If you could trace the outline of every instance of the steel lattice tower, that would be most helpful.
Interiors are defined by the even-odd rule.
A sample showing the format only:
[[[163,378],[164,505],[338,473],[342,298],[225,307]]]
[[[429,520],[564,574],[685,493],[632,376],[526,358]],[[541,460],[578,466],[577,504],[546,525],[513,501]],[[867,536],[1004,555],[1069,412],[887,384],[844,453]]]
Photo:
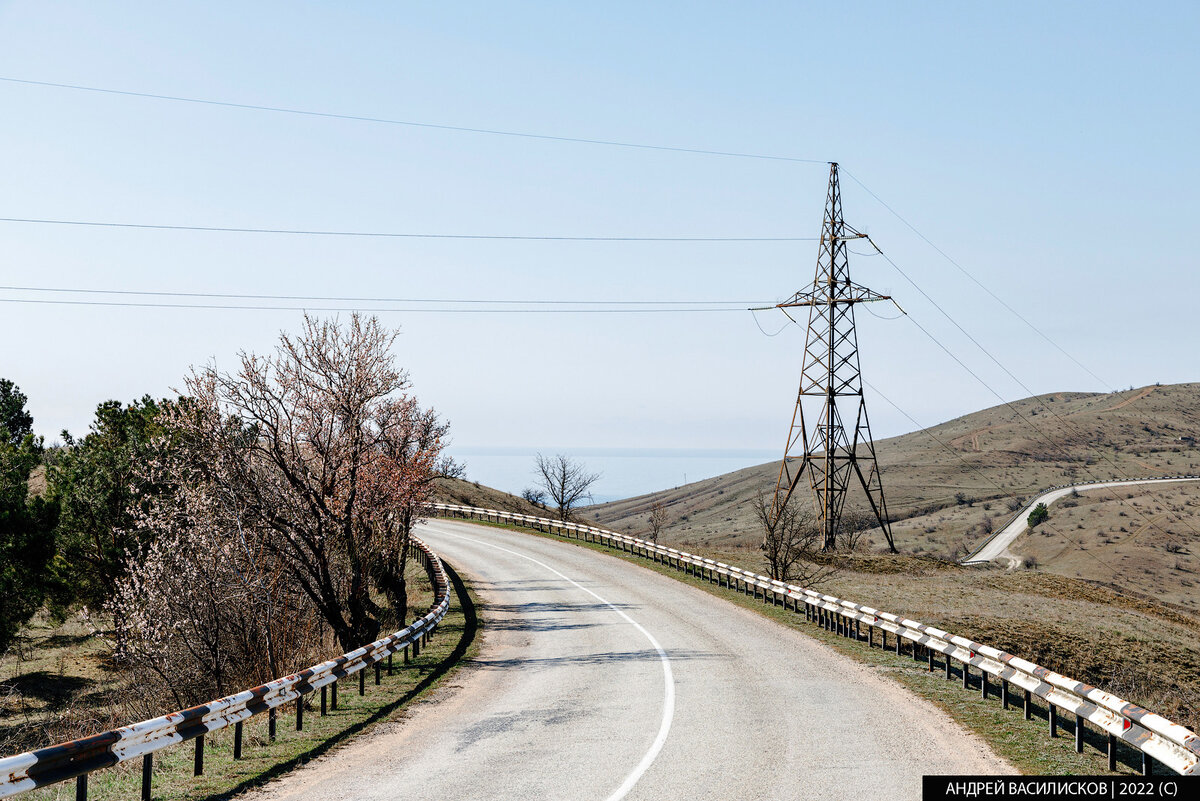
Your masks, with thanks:
[[[823,549],[834,548],[848,490],[855,480],[860,483],[891,550],[895,552],[873,440],[871,436],[863,392],[854,311],[856,304],[891,299],[850,281],[847,241],[866,237],[844,223],[837,163],[832,162],[815,278],[811,288],[797,293],[775,308],[809,307],[809,316],[798,397],[773,500],[772,513],[777,519],[803,477],[807,476],[824,536]],[[819,415],[810,421],[805,416],[805,398],[822,398]],[[853,420],[853,429],[848,429],[843,420]]]

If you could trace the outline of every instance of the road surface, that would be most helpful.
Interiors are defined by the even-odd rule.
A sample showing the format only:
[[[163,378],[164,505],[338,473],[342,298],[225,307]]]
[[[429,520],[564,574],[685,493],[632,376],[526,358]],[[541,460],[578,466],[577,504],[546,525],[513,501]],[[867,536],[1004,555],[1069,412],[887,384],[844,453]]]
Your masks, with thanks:
[[[922,773],[1008,773],[1013,770],[939,710],[868,668],[807,637],[699,589],[616,558],[566,543],[500,529],[437,519],[422,526],[419,535],[471,581],[485,605],[481,654],[462,668],[449,686],[412,708],[402,721],[384,726],[268,785],[252,797],[259,799],[682,799],[810,799],[919,798]]]
[[[1002,559],[1014,565],[1019,561],[1018,557],[1008,551],[1009,547],[1018,536],[1028,529],[1028,516],[1039,503],[1045,503],[1048,507],[1055,501],[1075,491],[1082,492],[1098,489],[1144,484],[1171,483],[1200,480],[1194,477],[1188,478],[1146,479],[1083,484],[1061,488],[1049,491],[1036,498],[1015,517],[1008,525],[993,537],[976,553],[963,560],[963,564],[977,564]]]

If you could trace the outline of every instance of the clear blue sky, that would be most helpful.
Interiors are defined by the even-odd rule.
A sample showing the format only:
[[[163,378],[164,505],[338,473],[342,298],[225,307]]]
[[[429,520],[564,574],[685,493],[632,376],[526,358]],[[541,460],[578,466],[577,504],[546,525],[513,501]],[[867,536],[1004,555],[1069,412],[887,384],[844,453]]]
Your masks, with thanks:
[[[932,240],[1114,387],[1196,380],[1196,211],[1200,13],[1195,3],[655,3],[182,3],[0,2],[0,76],[455,125],[838,160]],[[0,82],[0,216],[202,225],[497,234],[693,236],[813,236],[818,231],[828,168],[820,165],[630,150],[239,110]],[[382,319],[403,329],[398,352],[421,398],[447,414],[461,446],[781,448],[797,385],[803,330],[763,337],[750,315],[387,315]],[[772,300],[812,281],[815,243],[583,243],[348,239],[72,228],[0,222],[2,284],[47,287],[285,294],[472,298]],[[280,328],[297,328],[300,312],[127,309],[0,303],[0,372],[26,391],[40,433],[84,432],[98,401],[167,394],[192,363],[233,367],[237,349],[266,350]],[[844,181],[846,219],[872,235],[914,279],[1035,391],[1106,389],[1041,341],[849,180]],[[859,316],[865,370],[871,382],[925,425],[996,403],[995,399],[906,321]],[[879,258],[856,258],[854,278],[898,297],[902,305],[1009,399],[1025,395]],[[869,398],[877,438],[913,426],[873,393]],[[0,290],[0,298],[46,296]]]

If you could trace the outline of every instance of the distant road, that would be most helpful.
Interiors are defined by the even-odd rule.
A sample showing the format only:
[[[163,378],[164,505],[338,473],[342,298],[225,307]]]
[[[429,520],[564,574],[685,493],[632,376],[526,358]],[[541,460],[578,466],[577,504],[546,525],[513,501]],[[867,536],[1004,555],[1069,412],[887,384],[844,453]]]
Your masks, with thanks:
[[[1161,483],[1173,483],[1200,480],[1200,478],[1168,478],[1164,479],[1145,479],[1083,484],[1065,487],[1049,491],[1036,498],[1017,515],[1012,522],[994,536],[976,553],[963,560],[962,564],[978,564],[1003,558],[1012,564],[1019,560],[1016,556],[1008,552],[1008,548],[1019,535],[1028,529],[1028,515],[1040,503],[1045,503],[1048,507],[1055,501],[1075,491],[1080,493],[1096,489],[1135,485]]]
[[[433,520],[421,526],[420,536],[472,581],[484,604],[481,651],[443,690],[409,710],[399,722],[385,725],[251,794],[256,799],[723,799],[735,798],[812,799],[919,798],[921,775],[1013,772],[1011,768],[939,710],[863,664],[842,656],[815,640],[697,588],[605,554],[535,536],[453,521]]]

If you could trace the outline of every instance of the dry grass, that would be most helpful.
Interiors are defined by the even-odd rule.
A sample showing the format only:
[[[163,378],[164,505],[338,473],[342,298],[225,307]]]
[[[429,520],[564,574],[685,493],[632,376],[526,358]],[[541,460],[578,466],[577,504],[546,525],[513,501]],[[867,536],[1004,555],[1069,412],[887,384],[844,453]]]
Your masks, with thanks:
[[[419,656],[407,664],[396,656],[394,676],[383,675],[378,688],[369,676],[362,697],[357,692],[357,678],[342,680],[338,708],[321,717],[317,698],[309,697],[303,733],[293,730],[294,704],[280,709],[275,742],[268,739],[266,714],[257,716],[245,724],[243,758],[235,762],[231,757],[232,729],[222,729],[205,736],[205,776],[192,777],[193,748],[189,743],[166,749],[155,754],[152,799],[226,799],[351,741],[353,737],[375,725],[404,716],[408,703],[440,685],[463,659],[472,657],[478,650],[477,621],[472,607],[465,608],[463,597],[473,597],[465,585],[457,592],[437,634]],[[142,763],[137,759],[93,774],[89,782],[89,797],[96,800],[138,798]],[[74,782],[65,782],[30,792],[28,798],[64,800],[75,796]],[[433,596],[427,585],[418,593],[427,606]]]
[[[450,479],[440,478],[434,493],[434,502],[480,507],[538,516],[555,517],[555,511],[531,503],[520,497],[474,482],[461,479]]]
[[[1077,497],[1066,497],[1051,505],[1048,523],[1020,536],[1010,549],[1019,556],[1034,558],[1040,570],[1077,578],[1093,577],[1131,593],[1197,610],[1200,604],[1200,482],[1188,484],[1149,485],[1083,492]]]
[[[78,615],[58,625],[41,613],[21,632],[13,646],[0,659],[0,755],[7,755],[58,743],[128,724],[147,715],[138,711],[140,694],[128,691],[129,677],[112,663],[110,647]],[[410,585],[410,619],[424,614],[432,602],[432,591],[423,569],[414,561],[407,566]],[[330,635],[325,642],[313,647],[312,663],[340,651]],[[155,713],[168,712],[169,699]]]
[[[1031,497],[1045,487],[1097,478],[1154,476],[1200,471],[1200,447],[1179,437],[1200,437],[1200,384],[1178,384],[1110,394],[1059,393],[1013,402],[1025,422],[1006,406],[993,407],[932,427],[930,434],[915,432],[876,443],[898,546],[906,552],[951,557],[964,554],[987,535],[982,525],[986,516],[999,528],[1012,514],[1008,506],[1019,497]],[[758,539],[750,503],[758,491],[773,492],[778,461],[664,491],[583,509],[580,516],[619,531],[643,532],[650,507],[657,500],[666,504],[671,520],[662,537],[667,542],[714,547],[751,544]],[[851,506],[862,502],[851,496]]]

